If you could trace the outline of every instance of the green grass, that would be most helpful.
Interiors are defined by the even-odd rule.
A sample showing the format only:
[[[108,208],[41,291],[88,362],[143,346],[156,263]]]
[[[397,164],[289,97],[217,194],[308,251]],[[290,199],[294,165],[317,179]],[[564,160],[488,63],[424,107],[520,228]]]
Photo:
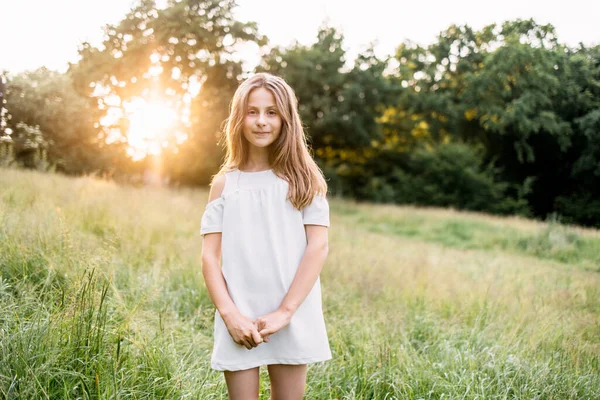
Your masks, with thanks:
[[[446,210],[361,204],[331,199],[330,253],[322,275],[325,317],[334,360],[310,366],[305,398],[309,399],[600,399],[600,234],[596,231],[561,225]],[[208,191],[121,187],[112,183],[88,178],[75,179],[26,171],[0,170],[0,399],[85,399],[108,398],[147,399],[226,399],[226,388],[222,374],[209,369],[214,309],[203,283],[200,267],[201,240],[198,230]],[[261,398],[269,398],[268,375],[261,369]]]
[[[521,230],[515,227],[498,225],[490,221],[465,218],[465,214],[457,216],[448,216],[444,218],[428,218],[424,212],[412,214],[397,214],[389,213],[373,216],[372,206],[360,211],[356,209],[352,213],[347,205],[338,206],[340,216],[348,216],[345,220],[354,222],[369,231],[385,234],[390,234],[443,245],[451,248],[462,249],[498,250],[556,261],[594,271],[600,272],[600,236],[585,236],[578,232],[582,229],[565,226],[551,220],[543,227],[532,232]]]

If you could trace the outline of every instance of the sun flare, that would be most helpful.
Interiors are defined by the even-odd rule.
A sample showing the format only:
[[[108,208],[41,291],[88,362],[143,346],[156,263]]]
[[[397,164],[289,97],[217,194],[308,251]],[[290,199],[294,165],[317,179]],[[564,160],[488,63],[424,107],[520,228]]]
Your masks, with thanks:
[[[179,118],[177,112],[164,102],[160,101],[153,101],[149,102],[142,98],[138,98],[124,105],[126,114],[129,121],[129,129],[127,134],[128,150],[129,155],[136,159],[140,159],[150,154],[160,154],[163,148],[168,146],[169,140],[174,135]]]

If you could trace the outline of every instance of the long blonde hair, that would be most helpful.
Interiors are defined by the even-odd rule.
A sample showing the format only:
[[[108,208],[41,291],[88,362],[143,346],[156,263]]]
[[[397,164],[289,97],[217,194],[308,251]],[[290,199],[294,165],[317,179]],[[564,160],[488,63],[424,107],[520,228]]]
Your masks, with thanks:
[[[276,105],[282,119],[282,125],[280,135],[269,147],[269,163],[274,173],[288,182],[288,198],[294,207],[300,210],[310,204],[317,193],[326,195],[328,187],[323,174],[309,152],[306,137],[298,111],[298,104],[296,96],[293,90],[282,78],[266,73],[257,73],[243,82],[237,89],[230,104],[230,111],[225,130],[226,152],[226,157],[216,177],[244,165],[247,160],[249,145],[242,132],[243,124],[247,109],[248,98],[251,91],[257,88],[265,88],[272,93],[276,101]]]

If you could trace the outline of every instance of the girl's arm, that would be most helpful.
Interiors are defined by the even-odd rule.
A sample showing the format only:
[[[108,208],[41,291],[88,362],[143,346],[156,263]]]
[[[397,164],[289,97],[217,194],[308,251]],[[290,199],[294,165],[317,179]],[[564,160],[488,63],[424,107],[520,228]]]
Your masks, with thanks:
[[[307,247],[302,258],[295,276],[290,287],[279,308],[281,310],[293,315],[308,295],[310,291],[314,286],[321,272],[328,254],[328,229],[326,226],[314,225],[305,225],[307,240]]]
[[[290,287],[279,308],[273,312],[257,319],[257,324],[264,339],[289,324],[292,316],[300,306],[314,286],[319,275],[322,269],[328,254],[328,229],[326,226],[314,225],[305,225],[307,240],[307,247],[302,258]]]
[[[225,323],[230,334],[235,342],[249,349],[257,346],[262,340],[252,320],[239,312],[228,292],[225,280],[220,266],[222,232],[204,234],[202,250],[202,271],[207,289],[210,297]],[[209,202],[215,200],[221,195],[225,181],[225,176],[219,176],[213,183],[210,190],[209,198]]]

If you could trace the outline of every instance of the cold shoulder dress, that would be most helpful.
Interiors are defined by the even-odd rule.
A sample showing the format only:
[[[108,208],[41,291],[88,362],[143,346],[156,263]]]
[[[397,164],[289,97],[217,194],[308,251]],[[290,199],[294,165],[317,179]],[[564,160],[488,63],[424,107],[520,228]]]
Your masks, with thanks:
[[[287,198],[288,183],[271,169],[257,172],[245,172],[235,169],[225,174],[225,184],[222,195],[207,204],[201,219],[200,235],[216,232],[222,232],[222,272],[230,295],[238,310],[244,315],[253,319],[277,310],[288,291],[307,246],[304,224],[330,226],[328,201],[324,195],[316,195],[311,204],[301,210],[296,210]],[[322,310],[321,287],[319,277],[307,297],[294,314],[288,326],[271,335],[269,342],[264,342],[249,350],[245,347],[234,342],[217,310],[214,319],[214,343],[211,359],[211,367],[216,370],[237,371],[270,364],[307,364],[332,359]]]

